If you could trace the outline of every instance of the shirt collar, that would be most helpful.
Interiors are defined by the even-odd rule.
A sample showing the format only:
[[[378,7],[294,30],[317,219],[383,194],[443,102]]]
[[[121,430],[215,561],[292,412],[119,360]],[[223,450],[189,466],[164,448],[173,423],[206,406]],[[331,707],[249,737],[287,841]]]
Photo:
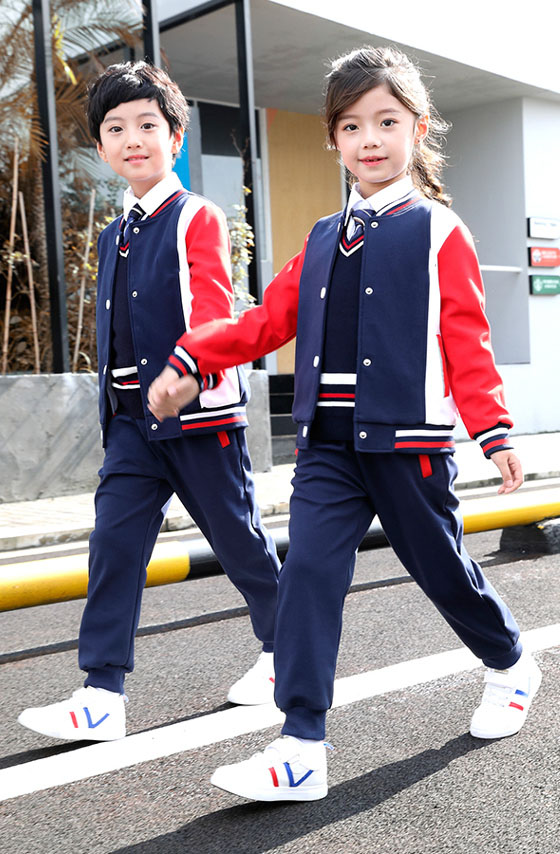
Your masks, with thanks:
[[[181,182],[177,174],[173,171],[164,178],[153,187],[140,199],[135,196],[130,186],[124,191],[123,198],[123,213],[125,220],[128,216],[130,211],[134,204],[138,204],[146,214],[151,215],[176,191],[183,189]]]
[[[412,180],[410,176],[406,176],[398,181],[373,194],[367,198],[363,198],[359,189],[359,183],[355,183],[351,190],[345,212],[345,224],[348,222],[352,209],[379,211],[407,195],[414,187]]]

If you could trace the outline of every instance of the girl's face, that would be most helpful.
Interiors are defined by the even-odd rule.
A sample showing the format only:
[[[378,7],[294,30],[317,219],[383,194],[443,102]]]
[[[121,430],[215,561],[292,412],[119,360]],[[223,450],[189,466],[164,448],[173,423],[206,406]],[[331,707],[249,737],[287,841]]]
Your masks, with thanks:
[[[386,84],[382,84],[368,91],[343,111],[337,121],[334,134],[336,145],[348,170],[358,179],[362,196],[366,198],[404,177],[407,173],[414,146],[426,135],[428,128],[428,116],[419,119],[392,94]]]
[[[113,171],[128,181],[136,197],[140,198],[171,172],[173,164],[173,155],[180,150],[183,138],[183,131],[179,130],[172,134],[169,125],[156,100],[139,99],[122,103],[107,112],[100,127],[101,143],[96,144],[99,156],[110,165]]]

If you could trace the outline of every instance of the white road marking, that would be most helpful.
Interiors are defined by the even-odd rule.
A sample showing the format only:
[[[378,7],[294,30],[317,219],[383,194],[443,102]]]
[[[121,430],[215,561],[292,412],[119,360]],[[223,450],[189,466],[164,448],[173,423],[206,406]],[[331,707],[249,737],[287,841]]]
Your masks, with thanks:
[[[259,731],[282,723],[284,715],[272,704],[245,708],[241,706],[180,723],[173,724],[111,742],[99,743],[69,752],[29,762],[0,771],[0,801],[71,783],[155,759],[199,748],[241,735]],[[447,676],[476,669],[481,663],[465,647],[446,652],[404,662],[336,681],[333,707],[341,707],[361,700],[435,680]],[[534,652],[560,645],[560,623],[522,633],[522,638],[525,648]]]

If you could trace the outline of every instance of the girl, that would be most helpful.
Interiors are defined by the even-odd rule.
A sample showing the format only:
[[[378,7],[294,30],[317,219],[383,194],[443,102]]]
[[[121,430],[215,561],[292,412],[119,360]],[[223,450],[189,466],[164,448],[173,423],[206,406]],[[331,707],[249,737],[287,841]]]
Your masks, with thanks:
[[[479,268],[470,233],[449,207],[438,176],[443,161],[436,140],[446,127],[434,113],[416,67],[398,50],[363,48],[336,60],[328,77],[325,113],[329,139],[356,180],[344,211],[320,220],[313,228],[301,253],[289,262],[266,290],[263,302],[234,321],[215,321],[182,336],[166,368],[149,391],[150,410],[160,419],[173,415],[195,393],[204,376],[259,357],[297,336],[293,417],[298,426],[298,453],[290,515],[290,549],[280,577],[275,653],[275,701],[286,716],[281,737],[251,759],[217,769],[211,780],[216,786],[255,800],[315,800],[327,795],[324,718],[331,704],[344,601],[351,580],[355,551],[376,513],[400,560],[464,643],[487,666],[485,691],[471,721],[472,736],[495,739],[519,731],[540,683],[540,671],[529,653],[523,653],[515,619],[462,545],[462,524],[454,491],[453,428],[459,411],[469,432],[503,475],[499,493],[510,493],[522,485],[522,470],[507,438],[512,421],[504,405],[501,380],[494,365]]]

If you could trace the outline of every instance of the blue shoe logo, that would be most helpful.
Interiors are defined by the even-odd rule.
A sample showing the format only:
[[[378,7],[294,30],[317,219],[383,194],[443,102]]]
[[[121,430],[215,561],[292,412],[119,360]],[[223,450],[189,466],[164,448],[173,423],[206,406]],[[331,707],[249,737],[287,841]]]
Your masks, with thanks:
[[[107,713],[96,722],[94,723],[91,717],[88,707],[83,707],[83,709],[87,719],[89,729],[93,729],[100,725],[103,721],[109,717],[109,713]]]
[[[289,782],[290,787],[297,787],[307,779],[313,772],[313,770],[308,771],[296,782],[291,768],[288,762],[285,762],[284,765],[288,776]]]

